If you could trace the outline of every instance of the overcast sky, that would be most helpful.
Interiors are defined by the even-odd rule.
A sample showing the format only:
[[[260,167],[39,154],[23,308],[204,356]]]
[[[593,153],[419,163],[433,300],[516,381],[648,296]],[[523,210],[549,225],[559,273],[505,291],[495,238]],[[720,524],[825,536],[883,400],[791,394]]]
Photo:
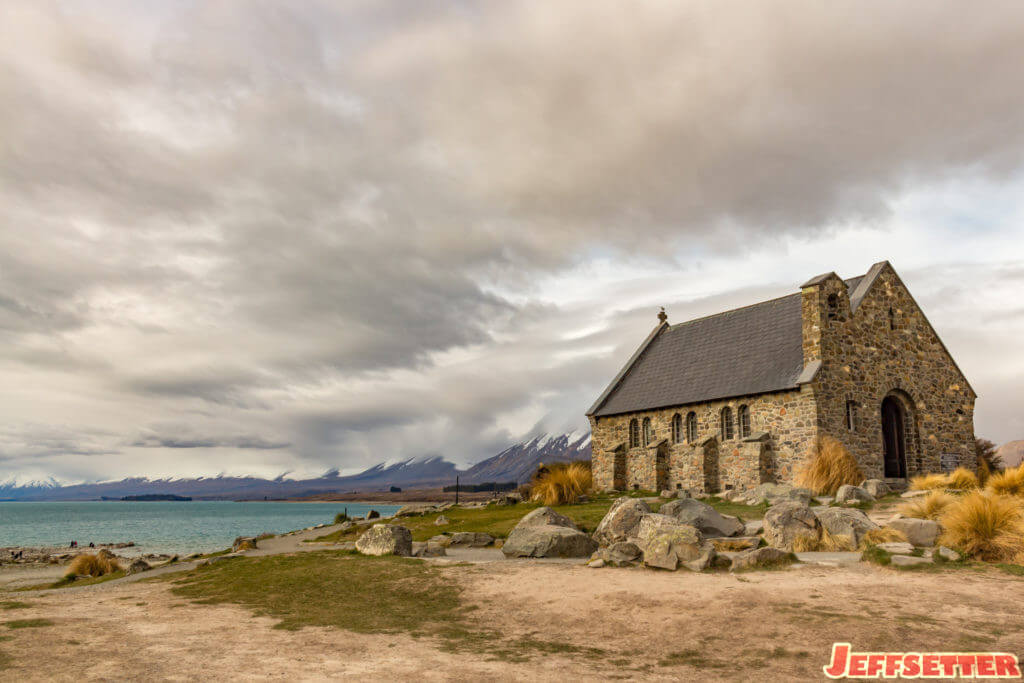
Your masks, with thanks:
[[[1024,438],[1024,3],[987,2],[981,12],[957,2],[513,2],[340,1],[64,2],[0,0],[0,478],[80,480],[229,473],[313,475],[437,452],[462,465],[481,459],[528,435],[586,428],[583,413],[667,307],[671,323],[795,291],[811,275],[833,270],[848,278],[887,258],[894,264],[977,390],[976,432],[997,442]]]

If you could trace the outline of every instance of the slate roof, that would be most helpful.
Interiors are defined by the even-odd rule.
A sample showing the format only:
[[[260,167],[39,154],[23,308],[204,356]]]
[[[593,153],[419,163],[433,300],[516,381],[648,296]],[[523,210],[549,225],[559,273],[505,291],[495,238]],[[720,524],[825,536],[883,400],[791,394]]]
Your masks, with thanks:
[[[791,295],[670,326],[664,325],[655,330],[587,414],[604,416],[796,388],[804,370],[802,341],[801,293]],[[863,276],[845,280],[850,291],[856,291],[863,280]]]

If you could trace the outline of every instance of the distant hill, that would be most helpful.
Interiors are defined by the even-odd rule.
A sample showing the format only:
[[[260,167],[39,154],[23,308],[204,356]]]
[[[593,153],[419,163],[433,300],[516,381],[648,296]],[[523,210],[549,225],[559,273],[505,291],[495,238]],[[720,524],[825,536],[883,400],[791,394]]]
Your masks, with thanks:
[[[996,453],[1001,457],[1005,467],[1015,467],[1021,464],[1024,459],[1024,440],[1016,440],[1004,444],[998,447]]]
[[[63,486],[53,480],[23,484],[14,483],[0,484],[0,501],[38,501],[115,499],[156,494],[186,496],[201,500],[219,500],[305,497],[323,493],[388,491],[392,485],[407,488],[432,488],[453,484],[457,475],[465,483],[505,482],[509,481],[526,482],[539,463],[590,459],[590,436],[566,435],[542,436],[512,446],[462,471],[441,456],[411,459],[389,465],[381,463],[355,475],[340,476],[337,470],[332,470],[317,478],[297,480],[280,477],[273,479],[225,476],[178,479],[127,478],[119,481]]]

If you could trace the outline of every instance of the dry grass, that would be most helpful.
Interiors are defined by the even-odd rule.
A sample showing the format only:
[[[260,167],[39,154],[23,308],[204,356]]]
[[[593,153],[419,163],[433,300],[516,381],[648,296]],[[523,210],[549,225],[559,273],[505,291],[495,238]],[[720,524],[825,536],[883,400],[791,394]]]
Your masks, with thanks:
[[[993,473],[987,481],[987,490],[995,494],[1015,496],[1024,496],[1024,463],[1015,468],[1009,468],[999,472]]]
[[[949,474],[929,474],[913,477],[910,482],[910,490],[940,490],[967,491],[979,489],[979,479],[975,473],[962,467]]]
[[[547,505],[558,505],[571,504],[577,502],[580,496],[590,491],[593,485],[592,475],[589,463],[581,462],[561,463],[550,466],[533,481],[531,488],[531,499]]]
[[[867,532],[861,537],[859,550],[865,550],[869,547],[883,543],[900,542],[907,542],[908,540],[906,536],[903,532],[893,528],[887,527],[881,527]]]
[[[980,560],[1000,562],[1019,562],[1024,556],[1024,503],[1015,497],[983,492],[973,492],[949,507],[940,519],[944,530],[939,542],[962,551],[965,555]]]
[[[898,506],[897,511],[908,517],[933,520],[937,521],[949,506],[957,503],[957,498],[943,490],[936,489],[925,495],[910,500]]]
[[[822,528],[820,535],[803,534],[793,539],[793,552],[846,552],[854,550],[850,537],[832,535],[826,528]]]
[[[947,477],[943,474],[927,474],[911,478],[909,486],[910,490],[925,490],[946,489]]]
[[[75,557],[69,566],[66,576],[85,576],[98,577],[113,573],[121,570],[122,568],[114,557],[102,553],[97,555],[81,554]]]
[[[809,489],[820,495],[833,495],[844,484],[857,485],[865,479],[864,475],[857,461],[843,445],[834,438],[825,436],[819,439],[814,449],[811,459],[797,475],[796,481],[798,485]]]

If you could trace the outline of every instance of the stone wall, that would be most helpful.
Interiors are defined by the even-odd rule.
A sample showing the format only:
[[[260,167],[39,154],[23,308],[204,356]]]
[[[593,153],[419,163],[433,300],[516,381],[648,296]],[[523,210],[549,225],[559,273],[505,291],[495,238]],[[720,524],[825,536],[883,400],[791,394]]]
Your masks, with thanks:
[[[795,468],[807,457],[807,443],[813,443],[817,428],[814,391],[809,385],[798,390],[742,397],[622,415],[591,418],[593,475],[596,487],[601,490],[617,489],[613,474],[617,448],[626,462],[625,484],[617,488],[653,490],[664,488],[706,492],[710,489],[747,488],[765,481],[791,480]],[[735,424],[741,404],[750,409],[751,434],[766,433],[762,440],[745,441],[739,437],[738,422],[734,427],[733,439],[722,441],[720,413],[723,407],[730,406]],[[629,421],[636,418],[641,425],[644,417],[650,417],[654,434],[652,447],[629,448]],[[686,441],[685,419],[690,410],[696,412],[698,432],[693,444]],[[681,443],[672,442],[672,418],[677,413],[681,415],[684,425]],[[657,444],[662,443],[666,468],[660,483],[658,474]],[[705,476],[705,470],[717,473],[717,484]]]
[[[814,382],[820,433],[832,435],[848,447],[870,477],[884,476],[881,405],[887,395],[894,395],[904,407],[907,475],[941,471],[943,454],[955,455],[959,463],[974,469],[973,392],[894,270],[887,263],[853,314],[846,285],[837,276],[802,291],[805,352],[822,359],[823,365]],[[835,319],[829,320],[827,296],[835,293],[838,306]],[[854,429],[847,428],[847,401],[855,402]]]

